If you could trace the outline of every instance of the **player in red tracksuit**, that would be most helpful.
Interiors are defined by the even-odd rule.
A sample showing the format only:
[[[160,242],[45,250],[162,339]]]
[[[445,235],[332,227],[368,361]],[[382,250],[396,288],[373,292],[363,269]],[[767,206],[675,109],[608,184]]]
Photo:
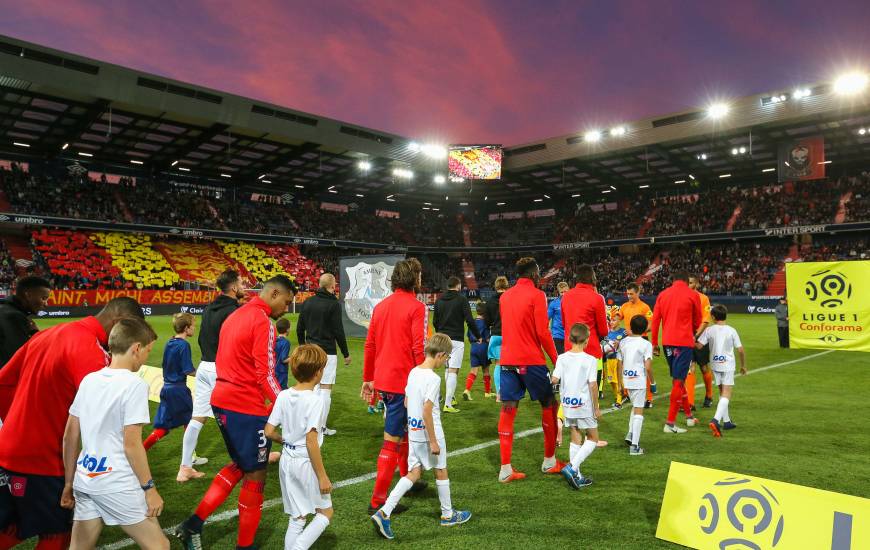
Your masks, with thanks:
[[[535,259],[526,257],[519,260],[516,265],[519,278],[515,286],[504,292],[499,301],[502,330],[501,365],[502,371],[499,392],[502,403],[498,427],[501,459],[500,482],[505,483],[525,478],[525,473],[513,470],[511,463],[515,419],[519,402],[528,390],[530,398],[540,402],[542,409],[542,426],[544,434],[544,459],[541,470],[547,474],[559,474],[565,464],[555,459],[557,423],[557,407],[542,347],[554,365],[557,358],[557,351],[550,332],[546,295],[536,287],[541,274]]]
[[[261,516],[267,466],[271,441],[263,435],[268,416],[281,388],[275,376],[275,328],[270,319],[278,319],[287,311],[297,288],[288,277],[280,275],[268,280],[258,295],[232,313],[221,326],[216,362],[217,380],[211,399],[212,407],[231,460],[217,475],[192,516],[176,528],[175,534],[188,550],[202,549],[201,534],[203,523],[212,512],[222,504],[238,483],[244,479],[238,500],[239,520],[237,549],[256,548],[253,544]]]
[[[410,371],[424,361],[424,347],[428,326],[427,307],[416,298],[416,290],[420,288],[422,267],[417,259],[411,258],[396,263],[390,280],[393,293],[375,306],[370,323],[364,348],[364,367],[361,397],[368,402],[375,391],[379,392],[385,405],[384,439],[377,461],[377,474],[369,508],[369,515],[375,512],[384,504],[397,464],[403,477],[407,474],[408,459],[407,416],[404,393]],[[425,488],[426,484],[418,481],[412,489],[415,492]],[[398,513],[406,509],[400,504],[392,513]]]
[[[702,321],[702,310],[699,294],[688,286],[688,274],[683,271],[675,271],[672,275],[672,285],[660,293],[656,300],[651,323],[651,340],[655,356],[661,355],[658,344],[660,324],[662,328],[662,341],[673,382],[668,415],[664,429],[664,433],[684,433],[686,430],[675,425],[678,410],[682,407],[687,419],[687,426],[694,426],[697,422],[692,414],[685,387],[685,380],[692,361],[695,342],[695,335]]]

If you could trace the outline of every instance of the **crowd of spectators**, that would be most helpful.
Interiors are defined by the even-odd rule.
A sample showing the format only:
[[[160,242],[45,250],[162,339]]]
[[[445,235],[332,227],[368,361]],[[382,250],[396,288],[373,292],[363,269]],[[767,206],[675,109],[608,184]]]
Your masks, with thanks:
[[[850,222],[865,221],[870,220],[870,172],[863,172],[859,175],[848,178],[847,186],[852,192],[851,198],[846,206],[846,216],[845,221]]]
[[[16,277],[16,272],[15,263],[4,240],[0,240],[0,289],[7,289],[11,288],[12,284]]]

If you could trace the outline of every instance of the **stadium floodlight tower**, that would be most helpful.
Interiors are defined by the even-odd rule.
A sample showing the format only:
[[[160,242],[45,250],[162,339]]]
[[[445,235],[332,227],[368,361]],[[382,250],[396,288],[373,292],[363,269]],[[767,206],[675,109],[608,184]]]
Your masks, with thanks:
[[[853,95],[864,91],[870,82],[870,77],[865,73],[857,71],[853,71],[842,75],[835,79],[833,85],[833,89],[837,94],[844,95]]]
[[[722,118],[726,116],[730,110],[730,108],[728,104],[722,102],[718,102],[710,105],[707,110],[707,116],[712,119],[717,120]]]

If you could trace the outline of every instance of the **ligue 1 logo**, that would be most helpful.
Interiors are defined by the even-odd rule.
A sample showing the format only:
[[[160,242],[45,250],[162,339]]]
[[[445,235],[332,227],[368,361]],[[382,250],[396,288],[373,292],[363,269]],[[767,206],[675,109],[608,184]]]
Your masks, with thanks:
[[[769,489],[760,483],[744,478],[729,477],[714,484],[713,489],[702,497],[698,511],[699,525],[703,533],[716,537],[719,550],[758,550],[776,547],[782,537],[784,526],[784,519],[777,499]]]
[[[852,285],[843,273],[826,269],[812,274],[805,284],[804,291],[808,299],[812,302],[818,302],[822,307],[829,308],[835,308],[843,305],[845,300],[851,298],[852,292]]]

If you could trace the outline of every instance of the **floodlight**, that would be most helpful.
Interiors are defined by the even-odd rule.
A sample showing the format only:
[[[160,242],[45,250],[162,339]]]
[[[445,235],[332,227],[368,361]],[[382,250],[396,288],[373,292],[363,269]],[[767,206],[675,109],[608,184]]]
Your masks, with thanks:
[[[358,164],[358,168],[362,171],[368,171],[370,170],[372,166],[370,162],[368,161],[360,161]]]
[[[439,175],[435,175],[433,179],[436,184],[441,184],[445,183],[446,179],[444,175],[438,174]]]
[[[601,132],[597,130],[593,130],[585,133],[584,136],[584,140],[588,142],[598,142],[601,138]]]
[[[408,149],[412,151],[412,152],[416,152],[420,151],[420,146],[418,143],[414,142],[410,142],[408,145]]]
[[[723,103],[714,103],[708,107],[707,112],[707,116],[713,119],[719,119],[724,117],[729,112],[730,108],[727,104]]]
[[[621,136],[625,135],[627,131],[625,127],[623,126],[619,126],[612,128],[610,131],[610,135],[613,136]]]
[[[858,93],[864,90],[867,86],[870,79],[867,74],[859,72],[852,72],[840,76],[833,82],[833,88],[836,93],[843,95],[850,95]]]

